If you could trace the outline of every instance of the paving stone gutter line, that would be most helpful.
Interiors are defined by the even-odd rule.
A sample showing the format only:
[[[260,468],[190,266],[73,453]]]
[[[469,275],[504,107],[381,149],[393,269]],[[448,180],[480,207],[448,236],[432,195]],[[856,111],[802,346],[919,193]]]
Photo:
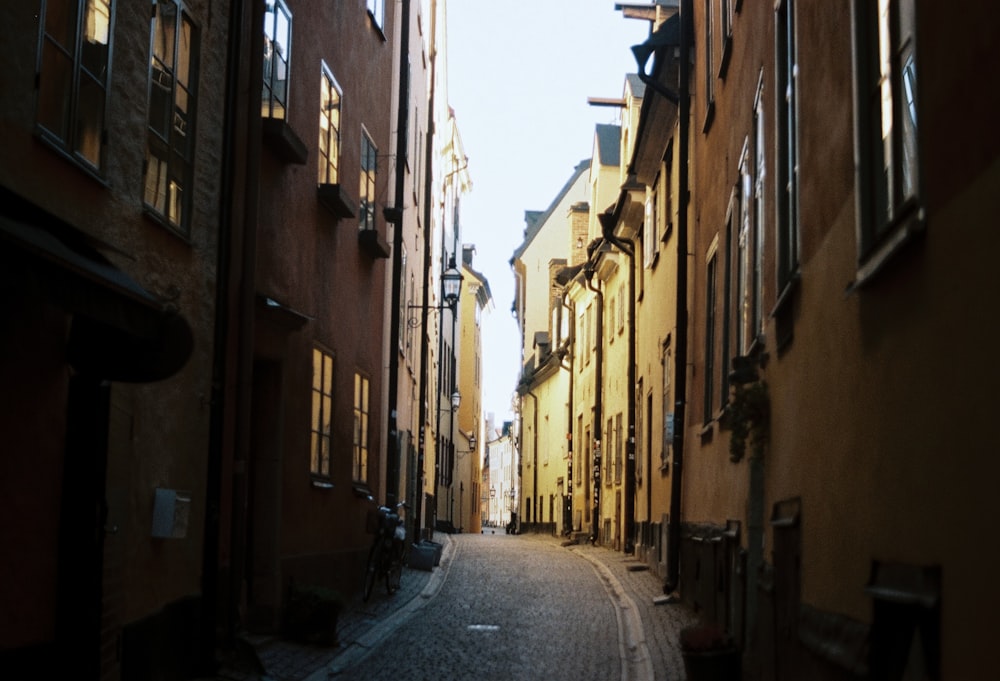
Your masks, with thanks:
[[[375,648],[429,601],[437,595],[446,579],[452,563],[458,556],[458,545],[449,539],[443,542],[442,553],[439,566],[433,569],[425,586],[418,594],[355,639],[341,650],[334,659],[308,676],[304,681],[326,681],[339,675],[357,665]]]
[[[622,672],[621,677],[622,681],[653,681],[655,677],[652,661],[646,641],[644,628],[641,617],[634,601],[611,570],[601,561],[585,552],[571,546],[570,551],[590,562],[605,588],[615,610],[619,635],[620,656]]]

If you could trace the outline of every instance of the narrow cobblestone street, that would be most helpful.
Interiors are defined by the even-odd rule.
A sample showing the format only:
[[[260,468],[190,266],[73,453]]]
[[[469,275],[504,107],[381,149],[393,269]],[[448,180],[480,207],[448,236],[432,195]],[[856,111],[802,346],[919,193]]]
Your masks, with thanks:
[[[683,680],[684,672],[677,644],[679,629],[694,618],[682,604],[664,603],[660,581],[635,559],[604,548],[587,545],[566,545],[556,538],[534,535],[487,534],[440,536],[445,549],[440,565],[430,572],[407,569],[402,590],[393,596],[378,591],[367,604],[355,603],[343,614],[339,628],[340,645],[335,648],[300,646],[275,639],[258,641],[257,652],[264,669],[260,674],[228,672],[227,678],[323,681],[327,679],[403,680],[436,679],[582,679]]]

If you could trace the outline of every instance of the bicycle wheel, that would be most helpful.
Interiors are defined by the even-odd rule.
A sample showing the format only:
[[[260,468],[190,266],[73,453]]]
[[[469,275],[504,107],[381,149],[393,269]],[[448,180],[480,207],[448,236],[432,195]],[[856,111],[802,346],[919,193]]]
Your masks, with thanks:
[[[403,563],[394,546],[388,553],[392,555],[387,556],[388,565],[386,565],[385,578],[385,590],[390,596],[399,590],[399,584],[403,576]]]
[[[368,601],[378,575],[380,565],[379,564],[382,558],[381,542],[376,541],[371,548],[368,559],[364,578],[363,599],[364,603]]]
[[[389,563],[386,572],[386,585],[387,593],[392,595],[400,588],[403,563],[401,550],[394,547],[388,551],[388,555],[386,557]]]

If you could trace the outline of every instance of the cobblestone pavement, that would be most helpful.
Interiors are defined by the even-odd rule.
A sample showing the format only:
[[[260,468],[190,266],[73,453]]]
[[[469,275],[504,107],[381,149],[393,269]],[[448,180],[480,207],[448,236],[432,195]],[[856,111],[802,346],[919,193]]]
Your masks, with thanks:
[[[661,581],[630,556],[587,544],[569,545],[548,535],[434,535],[444,548],[441,564],[430,572],[406,569],[401,590],[392,596],[377,588],[368,604],[353,602],[341,616],[338,626],[339,646],[332,648],[299,645],[278,639],[252,639],[261,667],[223,670],[220,677],[233,680],[324,681],[331,679],[399,680],[422,679],[567,679],[680,680],[685,679],[678,643],[679,630],[695,618],[682,604],[664,603]]]

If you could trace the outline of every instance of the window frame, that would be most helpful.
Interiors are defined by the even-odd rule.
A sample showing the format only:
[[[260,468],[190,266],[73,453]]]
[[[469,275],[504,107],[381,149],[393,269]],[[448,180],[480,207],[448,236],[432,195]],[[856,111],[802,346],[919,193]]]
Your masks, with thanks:
[[[264,45],[265,53],[263,57],[264,62],[262,92],[262,117],[266,119],[287,120],[291,69],[290,57],[292,53],[293,15],[284,0],[273,0],[265,5],[264,24]],[[285,14],[287,29],[285,35],[286,53],[281,60],[282,55],[278,51],[279,63],[284,65],[284,80],[283,97],[275,96],[274,77],[275,69],[269,67],[268,49],[275,44],[281,14]],[[275,115],[275,101],[281,102],[281,115]],[[271,22],[271,33],[268,32],[268,22]],[[275,63],[272,55],[271,64]]]
[[[915,0],[883,0],[884,8],[872,3],[856,1],[852,3],[853,45],[855,75],[855,152],[857,211],[857,272],[852,289],[865,284],[880,271],[886,262],[925,227],[919,148],[919,133],[916,49],[918,17]],[[903,79],[912,92],[912,102],[903,102]],[[889,117],[885,116],[884,101],[888,97]],[[901,35],[900,26],[905,20],[907,35]],[[907,8],[906,17],[900,13],[901,4]],[[890,130],[886,136],[882,134],[887,124]],[[884,185],[878,178],[888,175]],[[907,182],[907,170],[913,176]]]
[[[367,483],[369,471],[370,437],[370,391],[371,383],[369,377],[359,372],[355,372],[353,386],[353,431],[352,454],[352,479],[356,482]]]
[[[190,238],[192,221],[196,148],[197,106],[200,66],[200,43],[201,31],[184,0],[154,0],[150,28],[150,60],[147,99],[146,131],[147,135],[146,156],[143,167],[143,205],[145,212],[172,231],[185,239]],[[158,64],[164,64],[157,54],[157,32],[163,14],[162,8],[171,4],[176,10],[172,30],[171,68],[158,68]],[[169,77],[169,91],[170,113],[166,138],[155,127],[153,103],[158,86],[166,85]],[[189,32],[189,50],[186,56],[188,76],[186,83],[181,83],[177,65],[181,61],[185,26]],[[187,105],[183,130],[178,130],[178,87],[182,90]],[[155,186],[151,186],[154,160],[161,161],[156,163]],[[162,161],[155,151],[160,152],[167,159]],[[175,140],[175,135],[180,136],[184,145]],[[182,183],[176,187],[178,178]]]
[[[376,208],[377,188],[377,167],[378,149],[367,130],[363,128],[361,140],[361,154],[359,168],[359,231],[373,231],[377,229],[377,212]]]
[[[376,27],[382,32],[384,32],[385,26],[385,0],[366,0],[366,8],[368,13]]]
[[[777,175],[775,184],[776,196],[776,280],[779,305],[787,298],[786,293],[799,277],[800,238],[799,209],[799,164],[797,79],[798,75],[795,6],[794,0],[779,0],[775,10],[775,71],[776,77],[775,98],[776,124],[775,157]]]
[[[317,150],[318,166],[318,185],[339,185],[341,176],[343,91],[324,59],[321,63],[321,77],[319,141]],[[336,92],[336,101],[327,106],[326,94]],[[327,110],[337,112],[335,117],[327,114]],[[327,126],[323,125],[325,119]]]
[[[715,100],[715,80],[717,76],[714,64],[714,13],[713,8],[716,0],[704,0],[705,22],[705,36],[703,53],[705,61],[705,95],[704,99],[706,108],[702,132],[707,134],[714,118]]]
[[[720,32],[720,53],[718,77],[723,80],[726,75],[732,51],[733,31],[733,26],[735,18],[735,13],[733,4],[734,0],[719,0]]]
[[[710,247],[706,257],[705,280],[706,285],[705,308],[705,337],[703,415],[703,425],[707,426],[714,420],[716,412],[715,405],[715,395],[718,312],[718,243],[716,239]]]
[[[331,478],[332,444],[332,425],[334,398],[335,356],[321,347],[313,346],[311,396],[310,453],[310,475],[315,480],[327,481]],[[329,412],[329,418],[324,430],[322,424],[323,418]],[[319,382],[317,384],[317,359],[320,367]],[[322,446],[326,444],[325,459]]]
[[[665,474],[669,474],[670,468],[670,459],[674,436],[673,429],[674,414],[672,410],[673,402],[671,398],[671,373],[673,365],[672,352],[669,336],[663,345],[661,354],[662,380],[661,386],[662,394],[661,410],[662,418],[662,437],[660,457],[660,471]]]
[[[76,14],[74,24],[61,40],[48,31],[49,5],[43,1],[39,16],[39,28],[36,69],[35,133],[41,140],[102,182],[108,144],[107,113],[111,106],[110,93],[113,60],[115,21],[115,0],[107,0],[106,53],[102,62],[103,77],[88,66],[84,43],[89,42],[85,34],[91,30],[98,31],[99,25],[89,26],[89,18],[97,9],[88,14],[88,3],[83,0],[75,0]],[[60,84],[55,77],[56,85],[51,94],[64,105],[55,107],[64,113],[61,125],[54,126],[42,120],[47,85],[53,75],[53,67],[45,68],[49,45],[68,62],[67,75]],[[85,96],[81,93],[87,81],[103,90],[103,96],[91,105],[99,103],[96,142],[96,160],[82,148],[89,137],[81,132]],[[72,41],[71,49],[62,43],[66,38]]]

